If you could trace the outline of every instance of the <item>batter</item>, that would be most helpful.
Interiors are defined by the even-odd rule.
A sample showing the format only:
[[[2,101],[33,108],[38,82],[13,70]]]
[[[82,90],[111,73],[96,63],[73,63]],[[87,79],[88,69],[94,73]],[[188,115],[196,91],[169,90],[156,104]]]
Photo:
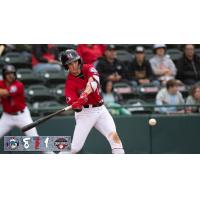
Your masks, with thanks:
[[[31,116],[30,117],[30,112],[26,105],[24,93],[24,85],[20,81],[16,80],[16,71],[13,65],[5,65],[2,70],[3,80],[0,80],[0,102],[2,105],[3,109],[3,113],[0,120],[0,137],[1,139],[4,135],[15,127],[21,128],[26,125],[33,122]],[[37,132],[35,128],[34,128],[24,133],[28,136],[38,136]]]
[[[75,112],[75,116],[76,124],[73,136],[71,148],[71,153],[77,153],[81,151],[88,135],[91,129],[94,127],[101,133],[104,135],[110,144],[113,154],[124,154],[124,150],[120,139],[117,133],[116,128],[114,121],[112,117],[104,105],[103,100],[100,94],[100,89],[99,74],[93,65],[89,64],[83,64],[80,56],[75,50],[71,49],[65,51],[61,53],[61,61],[63,65],[69,72],[67,77],[65,89],[65,93],[67,104],[72,105],[72,107]]]

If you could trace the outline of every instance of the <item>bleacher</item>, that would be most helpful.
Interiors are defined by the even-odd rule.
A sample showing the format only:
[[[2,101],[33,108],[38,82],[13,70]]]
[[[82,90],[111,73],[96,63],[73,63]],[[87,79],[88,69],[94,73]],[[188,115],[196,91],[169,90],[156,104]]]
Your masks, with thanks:
[[[19,52],[13,51],[15,52],[9,52],[4,55],[0,58],[0,79],[2,79],[1,74],[1,69],[4,63],[11,64],[15,66],[17,70],[17,79],[24,83],[25,87],[25,91],[27,102],[33,116],[48,114],[65,106],[64,87],[66,77],[66,73],[64,70],[60,72],[47,72],[39,74],[34,73],[32,69],[31,60],[31,56],[30,52],[26,51]],[[118,83],[114,85],[114,92],[121,94],[123,98],[122,105],[123,106],[130,110],[132,114],[140,112],[142,113],[146,112],[148,114],[151,109],[145,109],[147,105],[153,105],[155,100],[155,96],[160,88],[155,87],[150,85],[144,86],[133,87],[126,83]],[[133,60],[134,56],[133,56],[136,45],[118,44],[116,45],[117,51],[117,58],[126,66]],[[167,45],[167,52],[175,63],[182,55],[180,45]],[[147,45],[142,45],[145,47],[146,59],[153,57],[152,44]],[[71,48],[75,49],[77,45],[71,44],[59,44],[57,46],[60,52],[66,49]],[[185,86],[180,88],[181,91],[184,97],[187,97],[190,87]],[[134,109],[134,105],[141,105],[142,110],[140,109]],[[197,49],[197,54],[200,54],[200,49]],[[0,107],[0,113],[2,108]],[[72,114],[72,112],[66,114]]]

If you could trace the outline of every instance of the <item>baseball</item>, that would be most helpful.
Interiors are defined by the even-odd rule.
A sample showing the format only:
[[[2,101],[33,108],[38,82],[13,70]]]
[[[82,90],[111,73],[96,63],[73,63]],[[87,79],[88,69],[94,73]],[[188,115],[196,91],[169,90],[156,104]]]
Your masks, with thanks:
[[[149,124],[150,126],[154,126],[158,123],[157,122],[155,118],[151,118],[150,120],[149,118]]]

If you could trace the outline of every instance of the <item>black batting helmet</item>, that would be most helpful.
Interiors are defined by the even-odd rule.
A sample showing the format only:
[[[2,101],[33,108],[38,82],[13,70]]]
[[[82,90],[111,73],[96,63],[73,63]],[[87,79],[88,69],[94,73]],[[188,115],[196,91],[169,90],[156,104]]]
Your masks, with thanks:
[[[60,60],[61,60],[63,66],[65,66],[68,70],[68,67],[67,66],[71,63],[77,61],[79,61],[80,64],[82,64],[82,60],[79,54],[73,49],[70,49],[63,51],[60,56]]]
[[[6,73],[14,73],[16,79],[16,70],[14,66],[12,65],[4,65],[2,71],[3,79],[5,79]]]

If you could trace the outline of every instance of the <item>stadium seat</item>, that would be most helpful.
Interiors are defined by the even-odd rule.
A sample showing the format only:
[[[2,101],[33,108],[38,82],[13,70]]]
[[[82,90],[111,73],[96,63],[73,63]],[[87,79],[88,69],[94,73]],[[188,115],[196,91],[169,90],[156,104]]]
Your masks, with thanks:
[[[2,69],[0,69],[0,80],[4,79],[3,78],[2,73]]]
[[[17,72],[17,76],[18,80],[19,80],[25,84],[25,86],[33,84],[39,84],[43,83],[43,81],[36,73],[35,75],[31,69],[18,69]]]
[[[65,71],[60,71],[62,72],[50,72],[42,73],[41,76],[45,84],[45,85],[50,86],[54,85],[61,84],[65,83],[66,79],[66,75]]]
[[[54,96],[48,88],[43,85],[33,85],[29,86],[26,90],[26,95],[28,102],[32,103],[35,102],[40,102],[48,100],[55,100],[55,97]]]
[[[115,44],[116,50],[128,50],[128,46],[130,45],[124,44]]]
[[[13,64],[16,68],[25,68],[29,67],[30,68],[32,67],[31,62],[31,54],[27,53],[28,52],[24,53],[14,52],[8,52],[10,53],[6,53],[3,57],[3,61],[4,59],[5,63],[9,64]]]
[[[126,102],[125,106],[132,114],[141,113],[152,113],[153,109],[154,108],[148,107],[144,107],[148,105],[148,103],[143,100],[139,99],[130,99]]]
[[[147,85],[140,86],[138,87],[138,91],[140,94],[140,98],[149,102],[154,102],[155,100],[156,95],[160,88],[151,84],[147,84]]]
[[[116,93],[123,94],[128,93],[132,93],[133,91],[132,87],[127,83],[123,82],[118,82],[120,83],[114,83],[113,88]]]
[[[32,107],[32,111],[33,115],[47,115],[57,111],[65,107],[67,105],[63,105],[55,101],[46,101],[42,102],[38,102],[33,104]],[[71,111],[64,112],[59,115],[70,115],[75,112]]]
[[[2,107],[0,104],[0,117],[2,113],[3,112]]]
[[[125,64],[123,65],[128,65],[129,63],[133,61],[133,55],[127,51],[125,50],[118,50],[116,51],[117,55],[117,59],[123,63]]]
[[[0,56],[0,67],[1,67],[5,64],[4,57]]]
[[[200,48],[199,48],[195,50],[196,53],[199,57],[200,55]]]
[[[69,49],[76,49],[76,45],[74,44],[56,44],[57,49],[58,47],[59,52]]]
[[[145,52],[145,56],[146,60],[148,60],[154,56],[153,51],[150,49],[146,49]]]
[[[169,54],[171,59],[174,61],[175,61],[181,58],[182,54],[182,52],[180,50],[176,49],[168,49],[167,52],[167,54]]]
[[[64,84],[60,84],[56,86],[55,89],[52,90],[53,93],[58,102],[65,104],[66,100],[65,99],[64,91],[65,85]]]
[[[122,82],[118,83],[114,83],[113,88],[113,89],[116,93],[121,95],[123,100],[123,101],[129,99],[129,98],[133,98],[138,97],[138,93],[136,89],[136,88],[133,87],[129,84],[125,82]]]

